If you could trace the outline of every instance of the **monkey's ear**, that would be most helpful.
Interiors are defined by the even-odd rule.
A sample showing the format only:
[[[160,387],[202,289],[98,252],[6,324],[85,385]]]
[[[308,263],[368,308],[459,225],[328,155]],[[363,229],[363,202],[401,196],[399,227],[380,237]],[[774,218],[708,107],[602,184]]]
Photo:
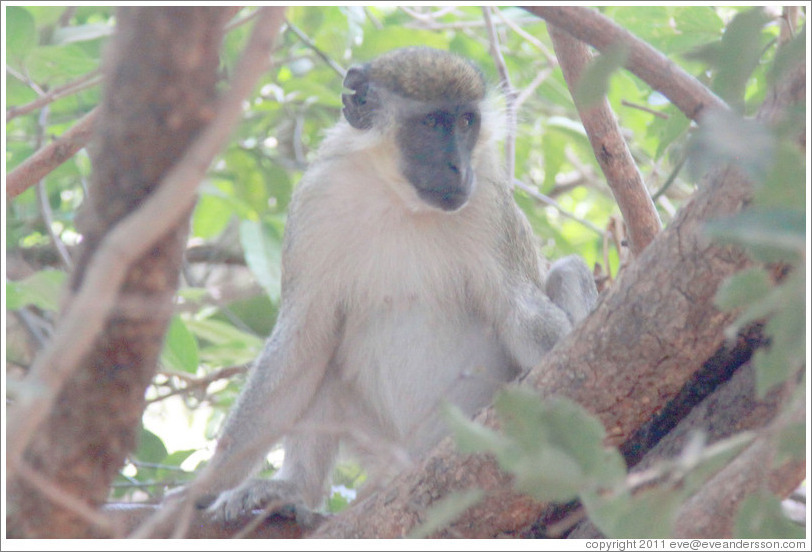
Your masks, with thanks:
[[[344,105],[343,113],[349,123],[354,127],[360,129],[368,129],[372,127],[374,113],[380,105],[374,87],[370,87],[369,75],[366,66],[350,68],[344,80],[344,87],[354,92],[350,94],[342,94],[342,101]]]

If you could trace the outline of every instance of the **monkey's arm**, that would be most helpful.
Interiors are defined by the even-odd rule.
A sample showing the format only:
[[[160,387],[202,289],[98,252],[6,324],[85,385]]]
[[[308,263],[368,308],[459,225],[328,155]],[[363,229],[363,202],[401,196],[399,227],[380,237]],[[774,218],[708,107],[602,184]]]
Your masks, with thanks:
[[[555,261],[543,281],[529,224],[515,205],[502,209],[503,242],[510,245],[502,249],[508,252],[503,262],[508,274],[502,286],[507,296],[503,302],[508,310],[495,318],[504,322],[496,327],[502,342],[524,373],[538,363],[543,355],[571,330],[573,326],[592,311],[597,300],[597,291],[591,271],[580,257],[574,255]],[[502,202],[509,203],[505,189],[499,188]]]
[[[210,463],[216,475],[213,484],[205,488],[207,503],[218,493],[222,493],[216,505],[234,509],[240,487],[260,466],[263,458],[270,446],[291,430],[316,393],[337,343],[338,316],[324,316],[324,306],[296,304],[295,300],[282,309],[274,329],[222,431],[215,454]]]

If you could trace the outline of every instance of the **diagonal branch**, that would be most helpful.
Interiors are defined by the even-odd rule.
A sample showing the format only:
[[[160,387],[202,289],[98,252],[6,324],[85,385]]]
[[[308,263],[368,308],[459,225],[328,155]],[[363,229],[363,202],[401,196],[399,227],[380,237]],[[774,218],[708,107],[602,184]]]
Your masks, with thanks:
[[[7,175],[6,182],[6,196],[8,200],[14,198],[39,181],[56,168],[70,158],[88,143],[92,135],[99,108],[95,108],[84,116],[59,138],[36,152]]]
[[[632,253],[636,256],[650,243],[661,229],[661,223],[653,203],[621,132],[607,99],[603,98],[593,106],[576,105],[596,157],[611,189],[628,228]],[[586,45],[552,25],[547,26],[570,92],[575,99],[575,90],[585,68],[592,58]]]
[[[708,109],[729,109],[725,103],[697,80],[660,52],[652,47],[595,10],[581,7],[527,6],[525,9],[544,19],[549,23],[603,52],[620,42],[629,48],[629,54],[625,64],[626,68],[664,95],[688,117],[698,122]]]

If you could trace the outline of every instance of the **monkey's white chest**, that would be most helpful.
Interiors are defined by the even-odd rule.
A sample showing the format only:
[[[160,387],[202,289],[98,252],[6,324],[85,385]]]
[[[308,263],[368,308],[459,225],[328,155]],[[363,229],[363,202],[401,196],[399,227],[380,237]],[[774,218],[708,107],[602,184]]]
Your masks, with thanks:
[[[470,414],[489,403],[494,391],[514,375],[511,361],[498,341],[494,329],[478,315],[472,297],[495,291],[482,289],[487,286],[487,268],[481,261],[475,266],[469,263],[468,243],[451,243],[423,228],[418,227],[392,234],[381,233],[367,237],[367,247],[358,249],[351,265],[334,264],[333,275],[341,279],[343,292],[349,300],[341,341],[331,367],[346,385],[346,400],[358,402],[361,420],[367,411],[376,413],[370,429],[415,451],[428,447],[444,434],[444,424],[437,418],[443,401],[452,402]]]
[[[449,317],[416,299],[409,302],[396,302],[371,311],[366,319],[348,320],[349,337],[342,342],[336,360],[342,375],[358,395],[357,399],[367,405],[372,412],[382,413],[380,429],[390,438],[403,444],[410,450],[418,451],[433,444],[444,432],[442,422],[438,422],[438,410],[445,400],[455,404],[469,414],[488,403],[494,391],[511,377],[511,363],[502,350],[490,328],[476,319],[464,316]]]

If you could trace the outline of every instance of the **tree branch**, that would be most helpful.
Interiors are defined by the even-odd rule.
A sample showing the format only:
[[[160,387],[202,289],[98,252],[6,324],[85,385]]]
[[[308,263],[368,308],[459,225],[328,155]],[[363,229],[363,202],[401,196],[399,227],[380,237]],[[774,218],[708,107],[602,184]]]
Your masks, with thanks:
[[[804,479],[806,463],[804,459],[794,459],[776,466],[776,435],[789,424],[805,422],[805,400],[801,395],[788,411],[781,413],[773,423],[747,448],[709,480],[701,489],[682,505],[674,527],[674,538],[732,538],[737,505],[752,492],[766,487],[779,496],[787,496]]]
[[[660,52],[593,9],[579,7],[528,6],[524,8],[571,35],[603,52],[617,44],[621,43],[628,47],[629,54],[625,64],[626,68],[664,95],[690,119],[699,121],[708,109],[728,109],[727,105],[707,88]]]
[[[99,109],[97,107],[86,114],[58,139],[39,150],[8,174],[6,180],[6,192],[7,200],[11,200],[39,181],[71,157],[88,143],[92,135]]]
[[[108,233],[85,268],[80,287],[65,312],[50,344],[38,357],[21,388],[21,393],[9,411],[7,446],[7,477],[13,477],[22,455],[37,429],[48,415],[61,389],[82,358],[90,349],[103,327],[132,263],[154,247],[156,242],[180,223],[193,204],[196,189],[212,159],[224,145],[242,112],[242,104],[267,66],[270,47],[276,37],[284,12],[284,8],[263,8],[237,71],[230,92],[222,99],[216,112],[209,115],[211,122],[163,178],[152,194],[145,199],[139,208],[123,218]]]
[[[12,107],[7,110],[6,115],[6,122],[35,110],[59,99],[79,92],[80,91],[100,84],[102,80],[102,76],[99,70],[95,70],[71,82],[45,93],[35,100],[19,107]]]
[[[607,99],[603,98],[593,106],[583,106],[576,100],[576,105],[596,157],[611,189],[627,226],[630,240],[630,249],[636,257],[651,242],[661,229],[662,225],[654,205],[623,137]],[[552,25],[547,26],[570,92],[575,100],[575,91],[583,71],[592,58],[586,45]]]

